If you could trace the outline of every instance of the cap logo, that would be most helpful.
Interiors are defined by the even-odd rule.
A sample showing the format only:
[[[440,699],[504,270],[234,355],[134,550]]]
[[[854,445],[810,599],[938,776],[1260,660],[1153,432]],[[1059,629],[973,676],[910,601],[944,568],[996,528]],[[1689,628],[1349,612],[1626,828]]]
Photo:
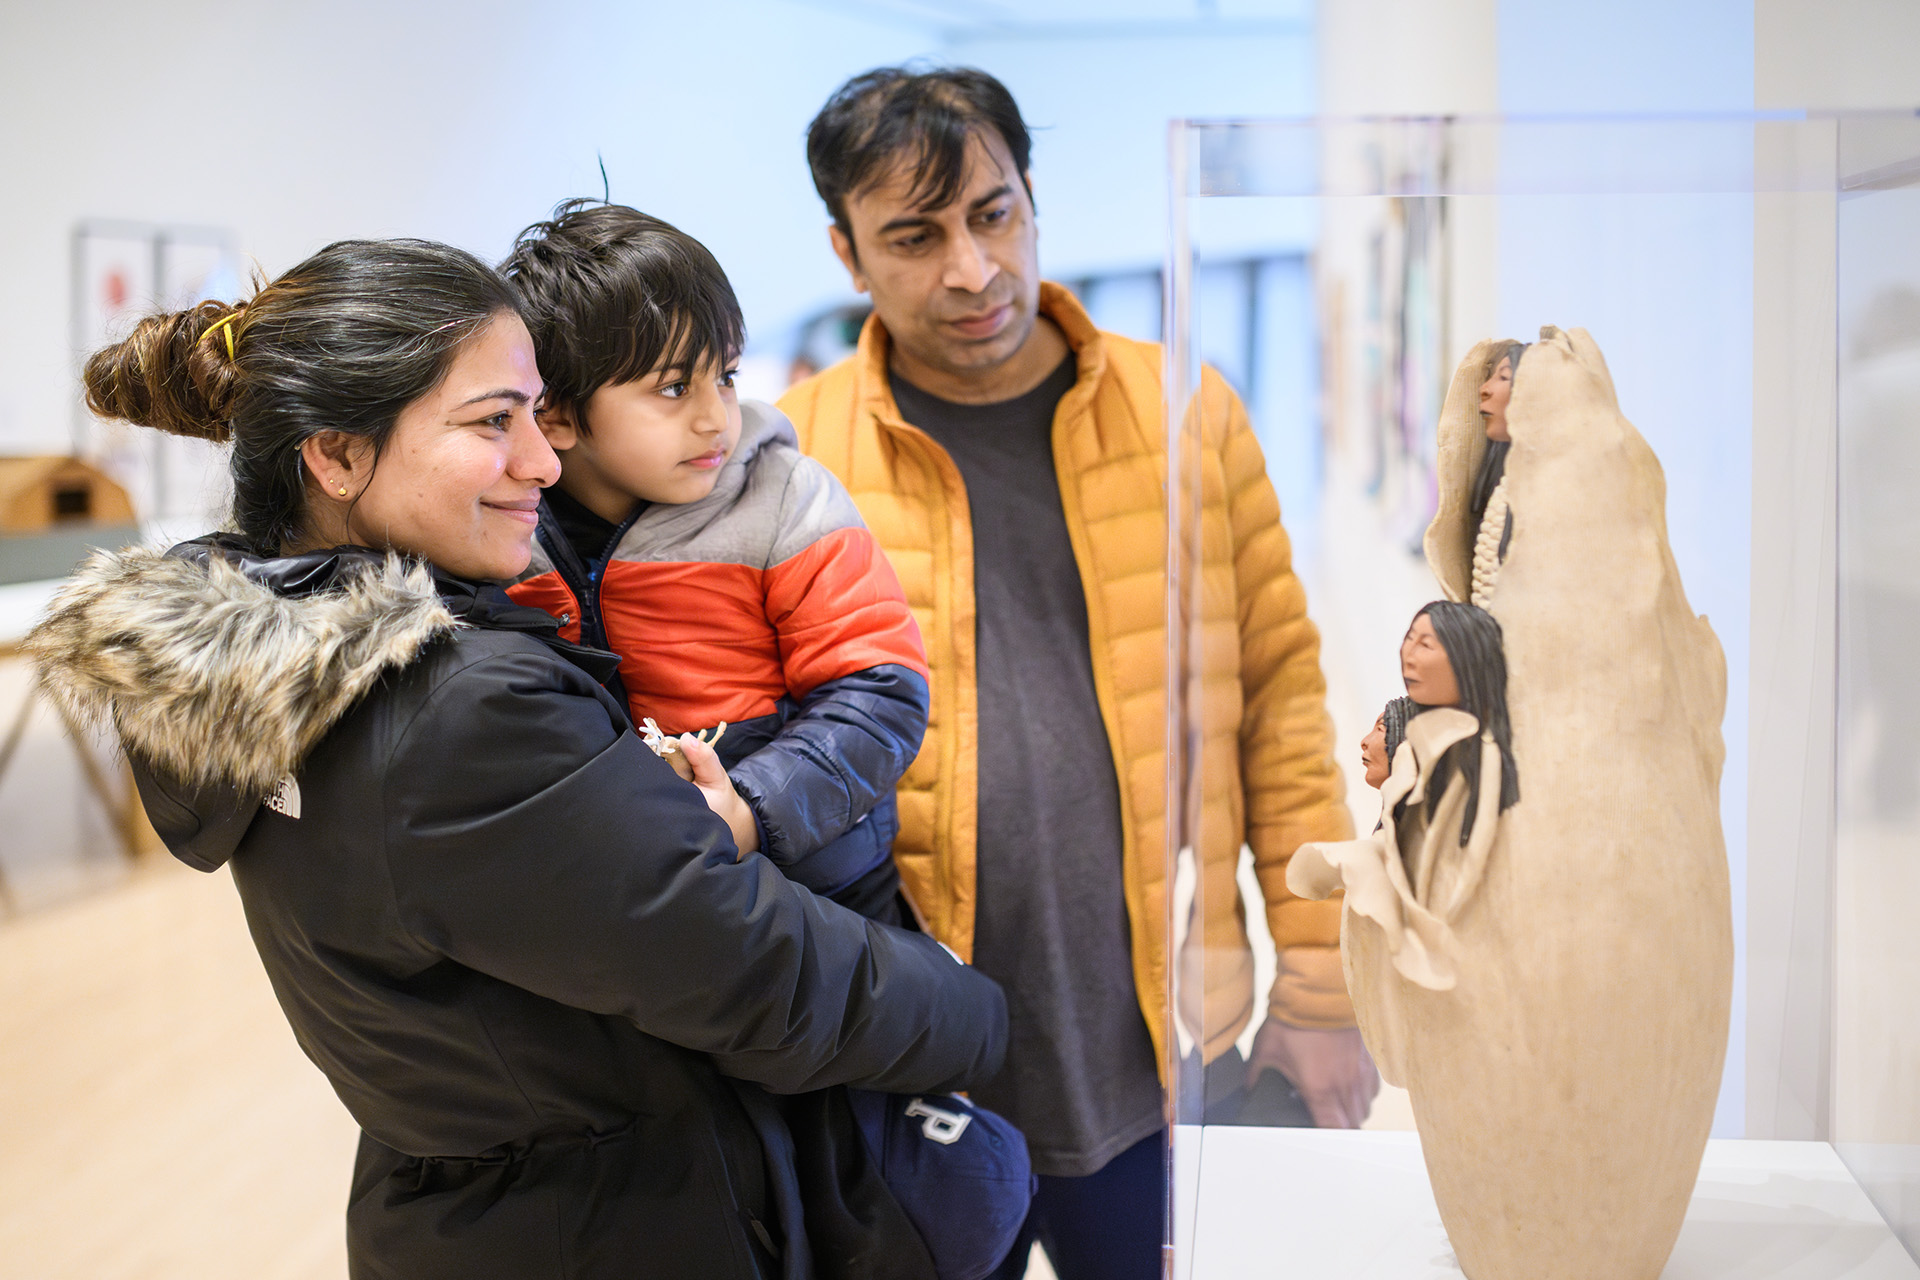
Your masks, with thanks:
[[[947,1110],[934,1106],[921,1097],[914,1097],[904,1110],[907,1117],[923,1117],[921,1129],[924,1137],[943,1145],[951,1145],[958,1141],[972,1121],[971,1115]]]

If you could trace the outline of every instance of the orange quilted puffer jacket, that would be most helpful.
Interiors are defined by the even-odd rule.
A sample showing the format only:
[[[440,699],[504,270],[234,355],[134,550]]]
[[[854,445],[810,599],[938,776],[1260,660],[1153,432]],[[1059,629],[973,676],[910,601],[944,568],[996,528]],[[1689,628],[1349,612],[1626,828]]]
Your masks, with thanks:
[[[1338,949],[1340,903],[1299,900],[1285,887],[1286,862],[1303,841],[1346,839],[1352,830],[1331,745],[1317,630],[1309,620],[1264,460],[1238,398],[1211,369],[1202,381],[1209,435],[1203,460],[1204,618],[1202,837],[1196,898],[1208,907],[1182,961],[1182,1020],[1210,1061],[1228,1048],[1254,1014],[1253,967],[1235,879],[1241,845],[1250,845],[1281,960],[1270,1009],[1284,1021],[1306,1027],[1352,1026]],[[1063,506],[1085,589],[1095,682],[1119,777],[1126,844],[1123,861],[1135,981],[1143,1013],[1164,1065],[1169,1001],[1166,710],[1166,458],[1160,346],[1098,331],[1066,288],[1045,284],[1040,309],[1061,327],[1078,358],[1078,380],[1056,409],[1053,441]],[[976,902],[977,713],[971,521],[962,477],[945,451],[901,418],[887,382],[887,334],[873,317],[854,356],[791,389],[779,402],[797,428],[802,448],[838,475],[895,567],[926,643],[932,672],[932,712],[923,748],[900,783],[896,858],[908,895],[931,933],[965,958],[971,956]]]

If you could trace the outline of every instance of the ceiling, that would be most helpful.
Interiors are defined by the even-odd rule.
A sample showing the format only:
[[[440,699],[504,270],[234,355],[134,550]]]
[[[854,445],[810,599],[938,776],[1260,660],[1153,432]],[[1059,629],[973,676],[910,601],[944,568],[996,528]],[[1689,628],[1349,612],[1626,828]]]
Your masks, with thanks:
[[[1001,36],[1072,34],[1116,34],[1274,27],[1299,28],[1312,22],[1314,0],[809,0],[820,7],[880,18],[935,31],[949,39]]]

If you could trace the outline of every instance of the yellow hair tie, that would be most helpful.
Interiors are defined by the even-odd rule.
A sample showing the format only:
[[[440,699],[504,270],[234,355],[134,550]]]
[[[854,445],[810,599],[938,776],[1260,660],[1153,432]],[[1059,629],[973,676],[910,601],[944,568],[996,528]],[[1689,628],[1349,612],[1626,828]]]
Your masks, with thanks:
[[[233,312],[206,331],[203,337],[216,331],[221,331],[224,335],[226,348],[230,362],[236,360],[235,349],[235,342],[231,326],[238,317],[239,312]]]

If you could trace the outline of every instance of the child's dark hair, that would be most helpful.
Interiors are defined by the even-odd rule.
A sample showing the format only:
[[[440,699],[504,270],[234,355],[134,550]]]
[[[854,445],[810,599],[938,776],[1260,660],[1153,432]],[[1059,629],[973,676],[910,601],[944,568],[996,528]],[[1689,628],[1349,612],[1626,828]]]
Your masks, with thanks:
[[[261,554],[276,555],[305,532],[306,476],[300,448],[311,436],[331,431],[372,441],[377,461],[402,410],[441,383],[460,349],[502,314],[517,314],[521,305],[513,287],[484,262],[461,250],[422,240],[336,242],[262,287],[242,305],[207,300],[183,311],[148,315],[126,339],[93,353],[82,374],[88,406],[97,414],[180,435],[232,444],[233,525]]]
[[[884,67],[853,77],[839,88],[812,121],[807,132],[807,155],[814,184],[839,230],[851,236],[845,199],[883,177],[894,162],[907,159],[912,165],[911,195],[923,209],[943,209],[958,197],[964,176],[967,145],[975,133],[991,131],[1005,143],[1021,183],[1032,197],[1028,179],[1032,137],[1014,98],[1001,82],[984,71],[961,67],[917,71],[904,67]]]
[[[742,313],[732,287],[714,256],[698,241],[664,221],[626,206],[575,198],[557,206],[551,219],[525,228],[501,269],[521,292],[548,404],[569,406],[581,431],[589,431],[584,404],[600,387],[634,381],[664,368],[689,373],[709,361],[726,365],[737,359],[746,341]]]

